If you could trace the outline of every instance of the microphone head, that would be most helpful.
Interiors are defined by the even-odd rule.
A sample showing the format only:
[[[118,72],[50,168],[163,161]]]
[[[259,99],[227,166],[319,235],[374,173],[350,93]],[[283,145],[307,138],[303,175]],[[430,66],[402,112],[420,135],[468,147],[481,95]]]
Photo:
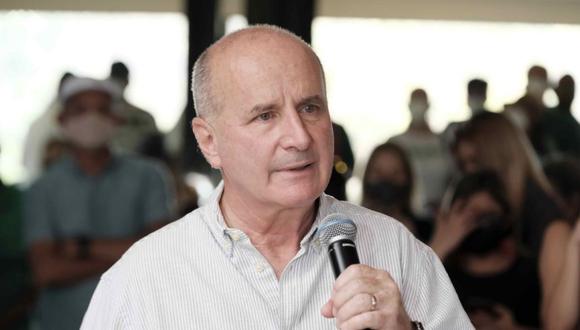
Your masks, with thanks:
[[[354,222],[343,214],[335,213],[327,216],[322,220],[322,224],[319,226],[317,234],[319,241],[323,246],[327,247],[331,244],[337,241],[346,239],[354,242],[357,232],[357,228]]]

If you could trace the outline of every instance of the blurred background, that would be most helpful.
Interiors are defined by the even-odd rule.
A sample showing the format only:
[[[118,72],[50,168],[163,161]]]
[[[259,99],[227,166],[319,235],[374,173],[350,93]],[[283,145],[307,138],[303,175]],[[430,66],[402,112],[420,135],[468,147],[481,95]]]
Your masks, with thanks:
[[[49,329],[38,302],[50,305],[53,283],[39,280],[39,266],[52,267],[51,259],[36,258],[35,249],[53,241],[59,256],[69,261],[87,257],[89,244],[109,235],[88,230],[50,235],[39,232],[43,200],[41,194],[31,194],[49,169],[70,153],[70,144],[59,127],[67,93],[67,78],[86,77],[118,83],[127,112],[122,134],[109,141],[114,154],[137,155],[161,163],[163,178],[149,188],[168,191],[155,201],[156,209],[144,204],[158,218],[138,219],[144,225],[126,233],[125,239],[102,265],[64,282],[66,287],[90,279],[80,302],[79,318],[96,283],[93,277],[106,269],[137,239],[160,224],[172,221],[203,204],[221,177],[209,168],[198,151],[189,124],[194,115],[190,90],[192,65],[201,52],[220,37],[251,24],[268,23],[289,29],[311,44],[323,63],[336,142],[333,178],[327,192],[340,199],[358,203],[397,218],[442,258],[473,321],[493,329],[505,323],[503,308],[507,305],[512,325],[538,328],[546,324],[559,329],[578,327],[580,229],[576,223],[580,210],[580,105],[574,101],[575,81],[580,75],[580,0],[357,0],[132,0],[74,1],[0,0],[0,256],[7,270],[2,273],[0,328]],[[544,265],[539,261],[544,248],[558,242],[567,247],[557,251],[574,269],[559,264]],[[484,279],[466,271],[466,262],[508,266]],[[482,191],[494,200],[481,210],[460,213],[453,205],[478,204]],[[552,306],[568,305],[574,310],[564,316],[550,312],[544,298],[553,294],[562,298]],[[547,227],[563,224],[562,236],[549,237]],[[506,298],[500,294],[517,283],[521,287]],[[477,232],[480,222],[497,226]],[[553,319],[566,320],[564,327],[554,326]],[[560,268],[569,277],[555,280]],[[558,281],[567,284],[562,287],[551,286]],[[114,210],[117,205],[111,200],[107,205]],[[478,225],[465,225],[473,219]],[[510,223],[507,229],[497,223]]]
[[[0,141],[2,148],[0,172],[5,183],[27,182],[28,174],[23,159],[26,134],[31,123],[43,113],[55,96],[59,79],[63,72],[106,78],[111,62],[122,61],[131,69],[131,81],[126,92],[127,99],[150,112],[162,133],[174,132],[170,144],[173,153],[185,150],[185,157],[192,157],[190,148],[182,148],[188,130],[179,119],[188,104],[188,64],[212,41],[224,34],[256,22],[268,22],[286,26],[311,42],[326,70],[330,107],[334,120],[343,126],[350,136],[357,163],[363,164],[375,144],[404,131],[411,119],[407,110],[408,96],[412,89],[420,87],[429,92],[431,109],[427,118],[434,132],[441,132],[449,122],[463,120],[469,117],[465,86],[474,77],[485,79],[489,84],[487,106],[493,111],[500,111],[505,104],[515,101],[526,89],[526,70],[534,64],[546,66],[552,85],[565,73],[575,76],[580,75],[580,44],[573,40],[580,40],[580,2],[563,0],[521,1],[375,1],[319,0],[291,2],[226,0],[218,1],[100,1],[0,1],[0,87]],[[362,168],[357,168],[348,188],[350,199],[360,200],[360,179]],[[555,106],[558,98],[549,88],[545,95],[546,105]],[[580,111],[575,104],[571,112],[578,118]]]

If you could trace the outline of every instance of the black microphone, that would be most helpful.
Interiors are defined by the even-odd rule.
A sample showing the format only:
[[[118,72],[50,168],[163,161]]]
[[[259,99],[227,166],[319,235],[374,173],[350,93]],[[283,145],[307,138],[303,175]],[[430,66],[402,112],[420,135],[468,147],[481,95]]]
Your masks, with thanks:
[[[329,256],[333,271],[336,279],[349,265],[360,263],[358,255],[354,241],[356,237],[357,229],[353,221],[341,214],[335,213],[327,216],[323,219],[323,223],[319,226],[317,235],[320,243],[328,249]]]
[[[354,222],[346,216],[338,213],[334,213],[327,216],[323,219],[321,224],[318,229],[317,234],[319,242],[328,249],[329,256],[334,274],[336,279],[348,266],[360,263],[355,243],[354,243],[357,232],[357,228]],[[424,328],[421,322],[411,321],[412,329],[423,330]]]

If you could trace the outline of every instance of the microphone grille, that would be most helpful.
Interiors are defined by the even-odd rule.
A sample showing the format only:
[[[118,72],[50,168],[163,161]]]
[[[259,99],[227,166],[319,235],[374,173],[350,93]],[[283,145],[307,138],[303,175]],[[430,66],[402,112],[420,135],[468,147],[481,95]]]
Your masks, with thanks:
[[[321,225],[319,226],[317,235],[320,243],[324,246],[327,246],[338,240],[345,239],[350,240],[354,242],[357,232],[357,228],[354,222],[350,219],[343,215],[338,213],[334,213],[329,215],[324,218]]]

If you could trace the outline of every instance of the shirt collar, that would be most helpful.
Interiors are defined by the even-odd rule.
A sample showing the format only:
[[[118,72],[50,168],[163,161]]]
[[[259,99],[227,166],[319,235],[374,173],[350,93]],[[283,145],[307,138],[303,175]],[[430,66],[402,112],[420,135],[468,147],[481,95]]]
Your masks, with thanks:
[[[211,195],[206,206],[205,221],[215,239],[225,252],[231,256],[235,245],[237,241],[243,241],[249,238],[241,230],[227,227],[219,204],[225,184],[221,181]],[[318,207],[314,221],[311,227],[300,243],[300,247],[306,250],[311,249],[317,253],[323,251],[316,237],[318,227],[325,216],[331,213],[331,207],[333,198],[323,193],[316,201]]]

